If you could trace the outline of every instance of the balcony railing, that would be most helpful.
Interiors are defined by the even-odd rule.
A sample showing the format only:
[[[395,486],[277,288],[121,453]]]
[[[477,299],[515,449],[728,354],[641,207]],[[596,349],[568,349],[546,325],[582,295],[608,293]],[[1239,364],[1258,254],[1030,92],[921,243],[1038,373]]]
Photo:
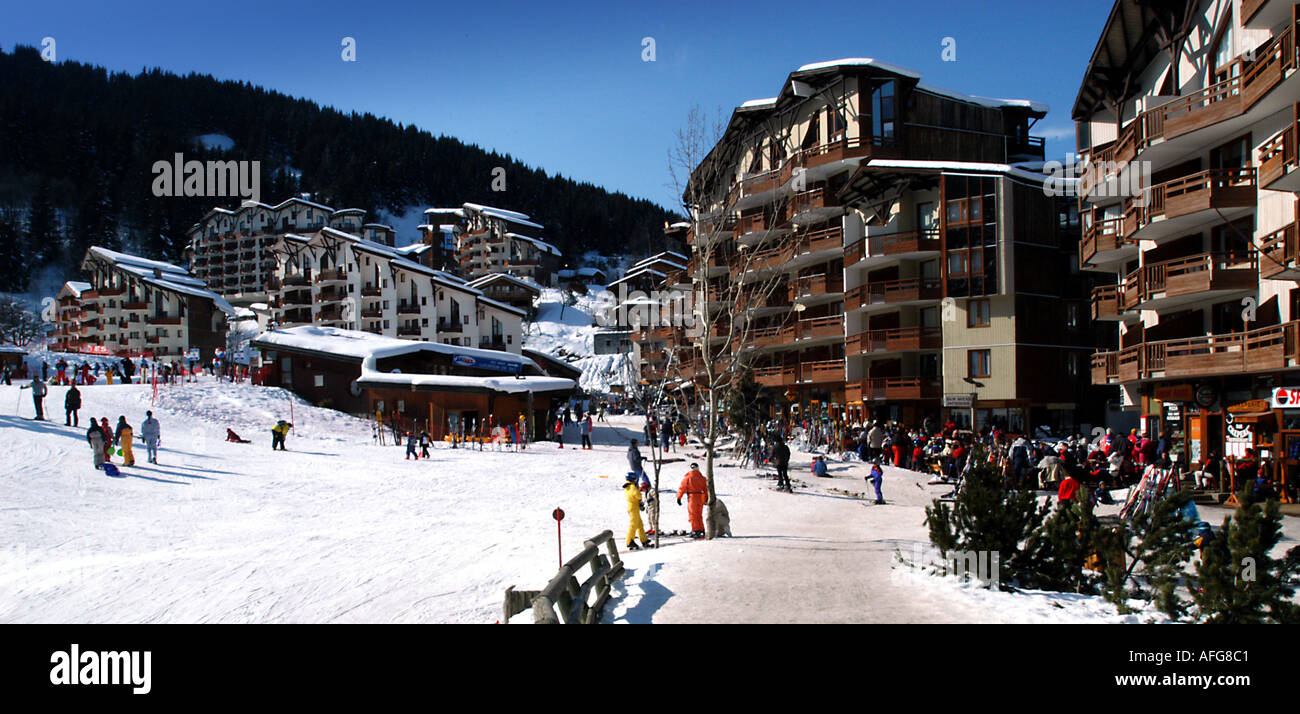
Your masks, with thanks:
[[[845,367],[843,359],[802,362],[799,367],[799,382],[810,383],[843,382],[845,378]]]
[[[1130,243],[1122,235],[1122,219],[1118,218],[1092,220],[1090,225],[1085,231],[1079,246],[1081,266],[1089,263],[1098,253],[1118,250]]]
[[[150,325],[182,325],[182,318],[179,316],[151,315],[146,318],[146,323]]]
[[[421,333],[421,327],[417,325],[399,325],[396,332],[400,336],[419,336]]]
[[[1256,174],[1254,168],[1227,168],[1206,170],[1155,185],[1141,197],[1128,200],[1124,220],[1124,234],[1131,239],[1139,231],[1153,223],[1157,218],[1170,219],[1215,209],[1251,207],[1256,204]],[[1144,200],[1146,205],[1137,205]]]
[[[895,352],[941,349],[942,345],[941,328],[915,326],[869,330],[850,336],[845,349],[852,353]]]
[[[328,282],[341,282],[347,280],[346,272],[340,269],[321,270],[316,276],[314,282],[318,284]]]
[[[921,400],[938,399],[942,393],[942,384],[940,379],[936,377],[902,376],[869,378],[858,381],[851,391],[858,393],[862,401],[883,400]]]
[[[1261,251],[1263,255],[1260,261],[1260,277],[1267,279],[1276,277],[1289,270],[1300,269],[1300,219],[1266,236],[1261,241]]]
[[[754,379],[757,384],[767,387],[776,387],[795,384],[798,379],[798,369],[794,366],[757,367],[753,373]]]
[[[1259,150],[1259,187],[1267,188],[1297,169],[1297,139],[1300,134],[1300,104],[1296,104],[1293,114],[1298,118],[1292,124],[1270,138]]]
[[[437,331],[440,333],[459,333],[463,332],[464,327],[461,323],[439,320]]]
[[[843,280],[841,276],[816,275],[797,278],[789,284],[787,289],[790,301],[808,297],[839,294],[843,292]]]
[[[843,337],[843,315],[832,315],[830,316],[799,320],[795,323],[797,327],[796,335],[798,339],[806,340],[811,339],[822,339],[836,337]]]
[[[1237,253],[1204,253],[1142,266],[1125,277],[1122,310],[1138,309],[1154,298],[1204,294],[1222,290],[1249,290],[1257,284],[1259,269],[1258,256],[1253,250]]]
[[[1300,322],[1294,321],[1241,333],[1214,334],[1196,337],[1140,343],[1117,351],[1095,353],[1092,360],[1092,379],[1094,384],[1128,383],[1141,380],[1186,377],[1205,377],[1226,374],[1238,374],[1277,370],[1293,366],[1300,352]]]
[[[850,310],[867,305],[938,300],[943,296],[940,280],[936,278],[911,278],[897,280],[868,283],[848,291],[845,300],[845,309]]]
[[[1121,317],[1121,285],[1104,285],[1093,288],[1091,294],[1091,315],[1093,320],[1112,320]]]
[[[397,314],[405,315],[418,314],[421,312],[421,307],[418,303],[412,302],[400,302],[397,308]]]

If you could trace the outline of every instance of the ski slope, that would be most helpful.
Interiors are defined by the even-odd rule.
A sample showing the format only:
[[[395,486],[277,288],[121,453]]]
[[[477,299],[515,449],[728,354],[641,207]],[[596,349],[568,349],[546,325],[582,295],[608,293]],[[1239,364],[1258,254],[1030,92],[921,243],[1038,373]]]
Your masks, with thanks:
[[[405,448],[375,445],[368,422],[304,403],[282,390],[202,380],[196,384],[162,387],[153,407],[150,386],[83,386],[82,429],[62,425],[62,387],[52,387],[45,403],[52,422],[35,422],[29,393],[0,386],[0,426],[10,453],[0,468],[0,623],[21,622],[496,622],[506,586],[538,590],[554,575],[558,562],[553,508],[563,507],[563,557],[575,555],[584,539],[611,528],[622,546],[627,520],[622,489],[627,438],[638,436],[640,420],[626,416],[596,427],[596,450],[586,452],[542,442],[522,453],[437,448],[429,461],[404,461]],[[895,583],[896,555],[926,542],[923,508],[943,487],[918,486],[919,474],[888,468],[882,507],[830,491],[865,491],[865,469],[857,463],[832,463],[829,480],[808,475],[809,454],[796,453],[790,472],[809,487],[791,496],[768,489],[770,481],[752,469],[718,468],[719,494],[729,507],[735,538],[703,542],[666,539],[663,549],[623,553],[628,571],[607,614],[610,622],[978,622],[1131,621],[1093,598],[1050,594],[1031,596],[967,591],[940,577]],[[126,417],[136,430],[150,407],[163,425],[159,466],[149,465],[137,443],[138,464],[114,479],[93,468],[84,430],[88,416]],[[268,430],[275,420],[291,416],[296,428],[285,452],[270,452]],[[686,515],[665,492],[663,528],[686,529]],[[663,471],[663,488],[674,489],[686,467],[676,462]],[[253,441],[247,445],[224,442],[226,427]]]

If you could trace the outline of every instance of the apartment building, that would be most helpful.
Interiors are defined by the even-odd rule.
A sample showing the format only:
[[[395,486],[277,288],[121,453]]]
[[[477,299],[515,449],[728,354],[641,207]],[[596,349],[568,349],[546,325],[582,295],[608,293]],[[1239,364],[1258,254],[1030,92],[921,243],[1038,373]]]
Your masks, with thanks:
[[[455,236],[460,274],[469,279],[475,279],[491,273],[505,273],[532,281],[543,286],[554,286],[562,255],[556,247],[535,237],[544,228],[522,213],[473,203],[466,203],[459,207],[426,209],[425,242],[430,245],[441,245],[448,233]]]
[[[411,258],[422,248],[421,244],[396,249],[337,229],[326,227],[309,234],[283,234],[270,250],[277,266],[268,287],[274,292],[270,302],[276,329],[311,324],[411,340],[520,353],[524,310],[494,299],[458,277],[420,264]]]
[[[1297,123],[1300,118],[1300,56],[1297,52],[1300,4],[1281,0],[1192,0],[1155,4],[1118,0],[1111,10],[1072,108],[1085,177],[1079,188],[1084,234],[1079,249],[1081,266],[1104,280],[1092,293],[1092,317],[1113,325],[1111,348],[1096,352],[1090,365],[1093,384],[1108,385],[1113,398],[1139,417],[1143,429],[1172,435],[1194,466],[1211,454],[1241,455],[1248,446],[1287,457],[1292,470],[1300,453],[1300,414],[1272,399],[1279,389],[1300,386],[1300,297],[1297,230]]]
[[[722,138],[694,172],[685,198],[695,206],[687,270],[663,283],[692,281],[705,323],[696,339],[716,343],[742,322],[748,338],[731,348],[762,384],[772,415],[846,416],[852,420],[897,419],[913,424],[928,416],[1023,432],[1040,425],[1069,431],[1098,420],[1086,379],[1070,379],[1084,373],[1092,348],[1087,311],[1087,279],[1073,265],[1079,221],[1073,199],[1044,189],[1043,141],[1028,132],[1048,109],[1030,101],[981,98],[926,85],[915,72],[870,59],[846,59],[803,66],[788,76],[776,97],[746,102],[735,110]],[[699,358],[661,349],[693,340],[681,328],[651,325],[641,332],[644,378],[673,377],[673,358],[687,376],[699,372]],[[722,298],[737,281],[772,286],[745,296],[737,306]]]
[[[247,200],[234,210],[215,207],[188,231],[187,258],[196,276],[211,286],[213,290],[241,306],[266,301],[269,296],[266,285],[276,266],[269,250],[282,234],[288,232],[309,232],[326,227],[361,235],[371,241],[390,246],[394,245],[394,230],[389,226],[365,222],[365,210],[352,208],[336,209],[302,198],[291,198],[275,206]]]
[[[187,270],[173,264],[141,258],[95,246],[88,250],[80,266],[88,281],[67,282],[58,294],[55,328],[56,344],[63,351],[134,357],[181,358],[189,349],[198,348],[203,360],[210,360],[217,348],[224,348],[227,324],[234,314],[232,306]]]

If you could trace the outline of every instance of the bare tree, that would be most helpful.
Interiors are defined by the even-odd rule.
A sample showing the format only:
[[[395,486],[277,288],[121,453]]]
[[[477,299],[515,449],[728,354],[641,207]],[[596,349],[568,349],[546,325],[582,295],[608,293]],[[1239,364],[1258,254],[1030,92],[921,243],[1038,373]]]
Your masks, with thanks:
[[[11,298],[4,298],[0,303],[0,341],[20,347],[26,346],[43,333],[44,325],[40,318],[17,301]]]
[[[792,257],[801,237],[799,231],[751,230],[754,240],[743,243],[736,238],[743,229],[737,226],[733,208],[736,197],[769,193],[771,197],[746,209],[751,213],[760,208],[772,226],[784,203],[780,191],[767,189],[803,179],[797,169],[790,172],[791,132],[778,122],[790,120],[790,115],[754,121],[735,119],[734,140],[721,141],[726,128],[719,117],[710,120],[698,107],[691,110],[669,153],[669,173],[691,226],[691,259],[688,267],[694,295],[694,327],[688,332],[691,360],[670,357],[668,372],[695,382],[697,415],[692,415],[705,452],[705,474],[708,486],[706,537],[714,538],[718,531],[714,466],[724,434],[720,418],[726,413],[724,399],[733,381],[753,364],[759,312],[767,310],[778,322],[762,328],[766,334],[780,333],[800,308],[769,304],[786,287],[785,263]],[[769,169],[736,179],[736,168],[746,156],[746,149],[768,153]]]

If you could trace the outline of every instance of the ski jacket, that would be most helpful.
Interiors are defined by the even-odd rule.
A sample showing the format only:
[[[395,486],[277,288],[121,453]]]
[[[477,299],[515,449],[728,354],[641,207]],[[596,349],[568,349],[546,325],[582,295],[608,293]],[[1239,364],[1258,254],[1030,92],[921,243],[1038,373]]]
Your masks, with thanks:
[[[635,482],[628,482],[624,484],[625,497],[629,514],[634,515],[638,513],[641,509],[641,496],[640,491]]]
[[[874,449],[878,449],[882,447],[885,439],[885,432],[878,426],[874,426],[868,433],[867,437],[869,445]]]
[[[702,495],[707,495],[708,488],[707,481],[703,475],[697,470],[694,469],[686,473],[679,487],[677,494],[679,499],[683,496],[695,494]]]
[[[589,415],[583,422],[583,433],[589,436],[593,431],[593,424]]]
[[[37,398],[44,398],[47,393],[47,388],[44,382],[39,379],[34,379],[30,385],[33,392],[33,396]]]
[[[288,433],[290,426],[287,422],[280,421],[276,425],[272,427],[271,431],[275,434],[282,436],[286,435]]]
[[[826,475],[827,469],[825,462],[821,460],[814,460],[810,471],[816,476],[821,477]]]
[[[790,452],[788,446],[783,443],[779,443],[773,450],[772,459],[775,465],[782,467],[788,466],[790,457]]]
[[[1078,481],[1072,476],[1067,476],[1060,484],[1058,491],[1058,502],[1065,503],[1072,501],[1075,497],[1080,485]]]
[[[627,453],[627,458],[630,470],[635,473],[638,473],[642,471],[642,466],[643,458],[636,446],[629,446]]]
[[[155,418],[149,417],[142,424],[142,436],[146,441],[153,440],[158,440],[160,437],[160,422]]]
[[[65,409],[70,410],[76,410],[81,408],[81,395],[79,391],[74,388],[69,389],[65,397]]]
[[[883,480],[883,470],[878,466],[874,466],[866,479],[874,484],[879,485]]]
[[[131,426],[123,419],[118,422],[118,423],[115,429],[114,436],[114,443],[121,443],[123,440],[123,435],[125,432],[125,439],[129,444],[133,433]]]

